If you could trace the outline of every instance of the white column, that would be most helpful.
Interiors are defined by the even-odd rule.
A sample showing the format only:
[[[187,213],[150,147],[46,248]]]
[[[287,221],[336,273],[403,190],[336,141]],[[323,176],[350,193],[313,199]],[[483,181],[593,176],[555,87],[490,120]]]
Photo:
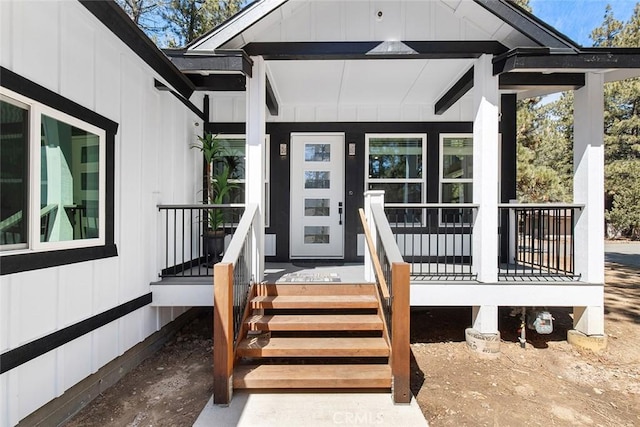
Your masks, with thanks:
[[[574,181],[573,185],[574,203],[584,205],[583,209],[578,213],[575,228],[575,265],[576,273],[580,274],[583,281],[593,283],[604,283],[604,146],[603,142],[604,126],[604,107],[603,74],[585,73],[585,86],[575,91],[574,104]]]
[[[473,329],[474,329],[481,334],[498,334],[498,307],[493,305],[489,306],[486,305],[482,306],[472,306],[472,319]]]
[[[258,219],[255,223],[253,241],[253,254],[254,264],[252,268],[254,279],[259,282],[264,279],[264,230],[265,188],[264,184],[265,178],[265,166],[266,106],[265,102],[266,96],[266,72],[264,59],[260,57],[252,57],[253,62],[252,77],[247,79],[246,90],[246,155],[245,178],[245,199],[247,204],[254,203],[258,205]]]
[[[473,127],[473,202],[479,205],[473,231],[472,250],[472,269],[480,282],[497,282],[498,274],[498,210],[497,205],[499,200],[498,187],[499,154],[498,150],[499,128],[499,94],[498,77],[493,75],[492,55],[483,55],[474,62],[474,109],[475,115]]]
[[[374,224],[371,209],[371,204],[378,204],[384,206],[384,190],[369,190],[364,192],[365,202],[364,207],[365,211],[365,215],[373,242],[377,245],[377,229],[373,226]],[[369,252],[365,237],[364,262],[364,271],[365,281],[370,282],[375,282],[376,280],[373,262]]]
[[[573,185],[574,203],[584,205],[583,209],[578,213],[575,228],[575,272],[581,275],[581,280],[589,283],[604,284],[604,146],[603,142],[604,132],[604,82],[602,74],[585,73],[585,86],[575,91],[574,104],[574,181]],[[604,312],[603,303],[597,306],[574,307],[574,328],[586,335],[604,335]]]

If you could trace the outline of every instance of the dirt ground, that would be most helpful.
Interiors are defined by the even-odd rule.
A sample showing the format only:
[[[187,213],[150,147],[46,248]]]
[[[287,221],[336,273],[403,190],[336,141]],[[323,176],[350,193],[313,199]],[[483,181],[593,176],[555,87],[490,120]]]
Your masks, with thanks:
[[[469,351],[464,341],[464,329],[469,326],[471,314],[468,308],[434,309],[414,311],[411,318],[412,366],[412,390],[430,426],[590,426],[640,426],[640,270],[609,262],[606,273],[605,310],[609,348],[600,354],[578,350],[566,343],[566,332],[572,325],[570,309],[551,310],[554,317],[554,334],[542,336],[529,331],[525,350],[521,348],[517,340],[520,321],[506,310],[500,312],[501,356],[493,360],[482,359]],[[212,394],[211,361],[211,313],[209,309],[185,327],[159,352],[147,360],[78,414],[66,426],[191,426]]]

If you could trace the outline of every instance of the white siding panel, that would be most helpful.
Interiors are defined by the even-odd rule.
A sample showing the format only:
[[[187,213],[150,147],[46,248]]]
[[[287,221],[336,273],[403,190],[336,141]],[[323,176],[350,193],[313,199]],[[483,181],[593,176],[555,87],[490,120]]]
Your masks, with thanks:
[[[315,109],[313,106],[300,106],[296,108],[295,116],[296,122],[316,122]]]
[[[348,122],[353,121],[357,121],[358,115],[357,107],[353,105],[342,105],[338,107],[338,115],[339,121],[343,121]]]
[[[312,25],[315,35],[315,40],[343,40],[344,38],[345,30],[343,26],[342,14],[344,2],[324,1],[313,3],[313,21]]]
[[[141,324],[142,320],[141,310],[138,310],[123,317],[118,321],[119,325],[119,336],[118,345],[119,343],[118,355],[121,355],[130,348],[134,346],[143,339],[141,332],[142,328]]]
[[[433,9],[434,17],[432,21],[435,25],[434,32],[438,40],[455,40],[460,38],[461,30],[461,24],[460,19],[455,16],[447,6],[434,2]]]
[[[57,324],[58,278],[58,269],[51,269],[46,271],[34,271],[17,274],[12,277],[12,307],[10,325],[11,330],[10,337],[10,346],[13,348],[47,334],[55,330]]]
[[[10,341],[9,337],[11,332],[10,326],[11,316],[11,276],[2,276],[0,279],[0,352],[3,352],[10,348]]]
[[[93,334],[86,334],[66,344],[59,352],[58,357],[62,359],[63,365],[61,386],[58,392],[60,394],[92,373],[92,348]],[[78,357],[78,355],[84,355],[84,357]]]
[[[19,398],[17,419],[11,419],[10,425],[14,424],[56,396],[57,376],[57,363],[56,351],[51,351],[16,368],[17,382],[17,388],[18,392],[16,398]]]
[[[93,332],[93,357],[94,363],[92,369],[94,372],[119,355],[119,326],[118,322],[113,322],[104,326]]]
[[[58,303],[58,328],[62,328],[71,325],[88,318],[92,315],[92,305],[93,300],[92,295],[93,288],[91,280],[93,276],[93,267],[92,263],[76,263],[59,269]]]
[[[94,82],[96,83],[95,94],[95,102],[96,110],[108,118],[119,123],[120,115],[120,67],[120,53],[117,48],[118,42],[102,35],[95,38],[95,50],[101,53],[96,55],[95,77]]]
[[[345,30],[346,36],[346,40],[365,40],[369,38],[372,33],[372,20],[368,19],[362,19],[362,17],[369,17],[370,11],[369,3],[364,1],[350,1],[345,3],[345,21],[347,24]]]
[[[373,32],[374,40],[403,40],[403,18],[405,2],[385,1],[372,1],[369,17],[373,23]],[[378,19],[378,12],[382,12],[382,18]]]
[[[316,110],[316,119],[320,122],[333,122],[338,121],[338,111],[336,106],[319,106]]]
[[[94,66],[94,56],[96,52],[94,48],[94,30],[87,18],[88,11],[75,8],[66,8],[61,17],[61,24],[60,29],[61,33],[60,78],[60,90],[69,98],[88,108],[94,108],[94,95],[95,79]],[[84,34],[79,38],[77,34]]]
[[[14,71],[23,76],[29,78],[53,91],[59,91],[59,83],[60,59],[59,55],[60,19],[60,2],[35,2],[25,1],[14,5],[15,10],[14,35]]]
[[[117,286],[119,275],[119,264],[115,258],[107,258],[109,259],[100,260],[93,262],[93,275],[92,279],[93,289],[93,300],[92,305],[94,314],[98,314],[118,305],[120,300],[118,295],[119,287]]]
[[[378,108],[378,121],[401,121],[401,110],[399,106],[382,106]]]
[[[16,39],[13,36],[14,31],[13,6],[13,2],[0,1],[0,52],[3,52],[0,56],[0,65],[7,68],[11,69],[13,64],[13,53],[14,51],[13,46]]]
[[[357,106],[357,121],[378,121],[378,112],[376,106]]]
[[[310,25],[312,18],[310,3],[306,3],[296,9],[290,17],[282,23],[282,37],[284,37],[288,40],[294,40],[303,41],[312,40],[311,35],[311,25]]]
[[[432,27],[431,23],[432,15],[432,9],[435,3],[431,1],[425,2],[410,1],[405,3],[405,36],[404,40],[427,40],[431,38],[430,35]]]

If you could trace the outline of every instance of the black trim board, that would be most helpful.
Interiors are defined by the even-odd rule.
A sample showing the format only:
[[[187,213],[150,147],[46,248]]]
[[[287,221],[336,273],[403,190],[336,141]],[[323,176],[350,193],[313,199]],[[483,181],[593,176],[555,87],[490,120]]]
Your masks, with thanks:
[[[540,45],[544,46],[577,50],[580,47],[574,42],[543,21],[515,5],[505,0],[473,0],[509,25]]]
[[[181,71],[186,73],[203,72],[233,72],[245,75],[251,77],[253,62],[245,52],[241,50],[219,50],[212,54],[194,54],[179,50],[166,49],[164,52],[172,63]]]
[[[355,60],[378,59],[435,59],[458,58],[476,58],[484,54],[501,55],[509,49],[497,41],[402,41],[416,53],[369,53],[383,42],[379,41],[349,41],[347,42],[253,42],[246,45],[243,50],[250,56],[262,56],[266,60]]]
[[[62,96],[1,66],[0,73],[2,77],[0,81],[1,86],[55,109],[105,130],[106,136],[106,189],[105,210],[106,214],[105,223],[105,246],[99,246],[53,251],[34,252],[12,255],[5,255],[0,258],[1,265],[0,275],[4,275],[27,271],[64,265],[117,256],[117,250],[114,238],[115,174],[115,138],[118,128],[117,123]]]
[[[148,293],[125,303],[77,323],[73,325],[69,326],[4,353],[0,354],[0,374],[2,374],[82,336],[118,319],[151,303],[152,301],[152,294]]]
[[[517,48],[494,58],[493,63],[493,71],[494,75],[516,70],[567,70],[576,69],[580,70],[611,69],[635,69],[640,68],[640,48],[613,49],[609,48],[595,49],[586,49],[578,53],[570,53],[555,51],[545,48],[534,49],[530,48],[523,49]]]
[[[118,255],[117,246],[113,243],[100,246],[38,252],[30,252],[12,255],[7,255],[0,257],[0,275],[7,275],[22,272],[48,268],[82,262],[119,256]]]
[[[165,91],[169,92],[174,96],[184,105],[201,119],[204,121],[208,120],[204,113],[197,108],[193,103],[165,85],[161,82],[154,78],[154,87],[161,91]]]
[[[86,8],[104,25],[121,40],[148,65],[157,72],[184,97],[188,99],[192,94],[194,89],[191,83],[138,27],[114,1],[82,0],[78,0]]]
[[[194,73],[185,75],[189,78],[194,85],[196,91],[246,91],[246,79],[244,75],[238,74],[215,74],[203,75]]]
[[[501,173],[500,186],[500,199],[501,203],[509,203],[510,200],[516,199],[517,191],[516,185],[517,169],[517,95],[513,94],[503,94],[501,97],[501,132],[502,136],[501,143],[501,160],[500,169]],[[499,255],[502,262],[507,262],[509,249],[509,232],[502,232],[500,235],[500,246],[501,252]],[[500,226],[502,230],[509,230],[509,219],[505,212],[501,210]]]

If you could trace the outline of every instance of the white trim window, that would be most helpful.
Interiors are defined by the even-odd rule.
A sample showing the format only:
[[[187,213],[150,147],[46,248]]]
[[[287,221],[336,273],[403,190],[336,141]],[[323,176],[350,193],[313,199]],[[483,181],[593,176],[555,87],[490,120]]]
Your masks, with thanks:
[[[219,134],[217,138],[225,149],[226,162],[231,167],[231,173],[228,181],[236,184],[238,188],[231,190],[228,203],[236,203],[240,204],[245,203],[245,193],[246,177],[245,173],[246,163],[246,139],[245,135],[237,134]],[[265,178],[264,182],[265,188],[265,227],[269,227],[269,223],[270,217],[269,212],[270,200],[269,183],[270,171],[269,169],[270,139],[268,134],[265,139],[265,146],[263,151],[265,162]],[[215,167],[221,167],[218,165],[212,165],[212,170],[216,171]]]
[[[440,203],[472,203],[473,199],[473,141],[472,134],[440,134],[439,199]],[[459,218],[453,219],[457,216],[453,214],[455,210],[445,210],[446,214],[441,219],[441,223],[454,222],[459,222]],[[452,214],[453,218],[449,218]]]
[[[426,166],[426,134],[367,134],[365,138],[366,150],[365,185],[368,190],[385,190],[385,202],[392,203],[423,203],[426,195],[426,182],[425,178]]]
[[[42,250],[77,248],[105,244],[106,162],[106,134],[104,130],[6,89],[2,88],[0,92],[0,137],[2,170],[0,177],[2,203],[0,219],[0,247],[2,251],[23,249]]]

